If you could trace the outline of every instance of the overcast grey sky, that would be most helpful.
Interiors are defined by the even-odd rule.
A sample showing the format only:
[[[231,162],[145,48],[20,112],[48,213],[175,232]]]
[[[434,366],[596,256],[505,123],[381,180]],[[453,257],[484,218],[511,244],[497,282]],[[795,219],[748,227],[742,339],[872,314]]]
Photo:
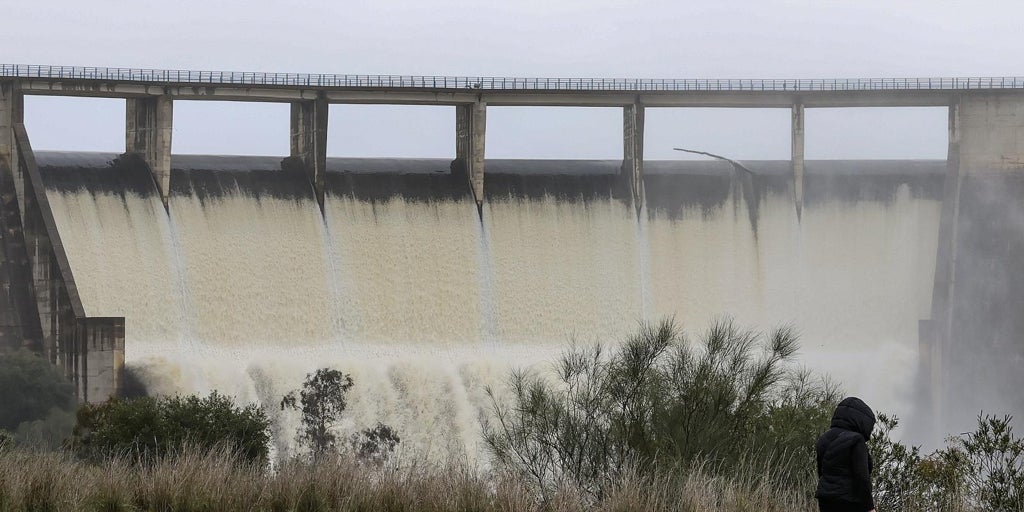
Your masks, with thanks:
[[[1024,74],[1024,1],[981,2],[862,0],[704,0],[503,0],[305,0],[181,0],[160,2],[144,0],[0,0],[4,21],[0,36],[0,62],[18,63],[323,73],[684,78],[803,78],[923,76],[1004,76]],[[940,158],[945,156],[945,109],[807,109],[807,158]],[[488,109],[487,155],[494,158],[621,158],[622,151],[619,109],[507,108]],[[789,114],[786,110],[648,109],[646,158],[679,158],[672,146],[697,148],[737,158],[789,158]],[[454,108],[434,107],[332,106],[328,153],[333,156],[401,156],[446,157],[454,155]],[[288,108],[285,104],[175,102],[174,152],[284,155],[287,150]],[[26,102],[28,126],[36,148],[123,151],[124,101],[30,97]]]

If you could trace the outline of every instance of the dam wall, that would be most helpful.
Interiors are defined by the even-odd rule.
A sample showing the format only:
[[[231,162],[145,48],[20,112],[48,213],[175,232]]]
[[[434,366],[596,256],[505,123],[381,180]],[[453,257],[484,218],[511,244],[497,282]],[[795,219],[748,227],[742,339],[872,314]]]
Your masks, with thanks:
[[[379,421],[392,424],[414,445],[435,452],[478,449],[480,420],[488,414],[487,384],[500,389],[512,367],[546,370],[570,342],[619,341],[643,320],[671,316],[693,336],[722,314],[759,330],[790,323],[802,334],[801,362],[838,379],[848,391],[870,397],[882,410],[908,410],[914,406],[918,359],[918,321],[929,315],[945,166],[943,161],[807,161],[803,213],[796,215],[788,161],[743,162],[753,173],[739,172],[724,162],[645,162],[645,205],[638,216],[619,177],[620,161],[488,160],[483,207],[447,160],[327,159],[324,213],[305,174],[281,170],[281,158],[174,156],[167,207],[145,166],[111,165],[112,154],[42,153],[39,158],[47,192],[87,314],[125,317],[126,367],[152,393],[221,391],[263,404],[276,415],[281,395],[299,386],[305,374],[326,365],[351,373],[355,381],[347,429],[365,428]],[[279,449],[287,451],[294,432],[281,432]]]
[[[77,396],[84,402],[101,401],[120,394],[121,372],[124,362],[124,318],[87,316],[78,295],[74,278],[25,127],[19,123],[14,126],[13,149],[17,156],[17,171],[9,166],[13,157],[0,155],[0,189],[3,205],[0,215],[4,230],[0,243],[4,252],[2,281],[4,293],[3,306],[13,307],[4,313],[5,322],[0,349],[26,348],[38,353],[62,370],[75,387]]]
[[[785,80],[682,80],[322,75],[0,65],[0,161],[13,179],[1,179],[3,239],[0,345],[38,347],[79,383],[80,395],[104,398],[120,391],[120,353],[140,385],[155,393],[221,390],[269,406],[316,366],[330,364],[352,372],[358,383],[350,428],[386,420],[416,439],[467,448],[488,408],[483,386],[500,382],[511,366],[545,365],[567,343],[619,339],[640,321],[670,316],[692,331],[722,313],[759,328],[790,322],[804,335],[803,362],[830,374],[883,410],[907,411],[947,432],[969,427],[976,408],[1024,413],[1019,387],[1022,362],[1018,249],[1024,245],[1018,177],[1024,169],[1024,77]],[[645,109],[657,107],[786,108],[792,113],[789,162],[654,162],[643,159]],[[949,107],[949,153],[945,162],[804,161],[806,108]],[[622,107],[623,161],[538,161],[485,159],[487,106]],[[456,111],[455,161],[327,159],[327,116],[330,104],[449,105]],[[187,99],[291,103],[290,154],[284,158],[173,155],[173,103]],[[49,153],[37,173],[31,149],[19,151],[15,135],[23,117],[23,94],[126,99],[125,155]],[[105,379],[110,384],[95,392],[86,389]],[[41,333],[24,322],[38,316]]]

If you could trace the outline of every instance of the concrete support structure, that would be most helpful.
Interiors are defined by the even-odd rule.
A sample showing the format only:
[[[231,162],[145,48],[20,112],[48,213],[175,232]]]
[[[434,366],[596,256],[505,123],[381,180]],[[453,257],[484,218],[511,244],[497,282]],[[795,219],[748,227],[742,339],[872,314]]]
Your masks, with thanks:
[[[0,158],[0,350],[23,348],[39,353],[43,352],[43,338],[32,280],[32,270],[29,259],[22,221],[22,193],[15,190],[15,173],[8,163],[12,155]],[[23,183],[17,186],[23,189]]]
[[[486,104],[480,100],[473,103],[456,106],[456,158],[452,165],[453,171],[466,174],[471,190],[479,208],[482,207],[484,196],[484,173],[486,126]]]
[[[4,160],[15,175],[19,175],[18,155],[15,146],[15,139],[14,126],[23,122],[24,112],[24,98],[20,90],[20,84],[12,81],[0,82],[0,160]],[[19,209],[23,209],[24,205],[22,201],[23,195],[21,188],[22,184],[20,179],[15,179],[14,183],[18,190],[18,203]]]
[[[928,398],[937,417],[945,417],[940,397],[944,396],[945,373],[948,357],[952,317],[953,288],[955,273],[956,231],[962,179],[961,172],[961,144],[962,136],[961,113],[961,102],[957,100],[949,105],[947,167],[944,183],[943,201],[941,210],[931,311],[931,319],[919,322],[919,354],[923,378],[929,393]]]
[[[170,96],[155,96],[143,98],[127,98],[126,103],[126,152],[140,154],[151,169],[165,207],[167,207],[170,188],[171,154],[173,123],[173,104]]]
[[[626,183],[629,195],[638,215],[639,215],[643,204],[643,193],[644,125],[645,113],[643,104],[636,102],[623,108],[623,136],[624,150],[623,154],[622,177]]]
[[[1002,92],[991,92],[983,94],[964,95],[959,102],[958,112],[959,122],[959,161],[961,170],[967,173],[996,171],[1024,171],[1024,95]]]
[[[949,106],[949,138],[943,202],[941,211],[931,312],[931,317],[920,324],[922,374],[936,418],[947,419],[956,413],[942,400],[959,392],[956,386],[963,383],[963,368],[976,358],[959,343],[969,337],[986,338],[992,347],[1017,339],[1020,293],[1019,248],[1022,242],[1018,223],[1020,178],[1024,168],[1024,96],[1007,92],[961,93],[953,97]],[[984,247],[978,244],[997,239],[999,243]]]
[[[24,125],[17,123],[14,127],[15,137],[15,150],[18,154],[21,174],[24,208],[21,212],[23,240],[25,244],[30,275],[16,277],[27,281],[35,300],[36,321],[41,328],[41,352],[50,361],[62,369],[67,377],[75,384],[79,398],[86,402],[100,402],[121,394],[124,359],[124,317],[87,317],[79,296],[69,262],[58,232],[45,190]]]
[[[791,109],[791,159],[794,187],[794,199],[797,211],[798,217],[801,215],[803,206],[805,165],[804,150],[805,114],[803,103],[795,103]]]
[[[326,164],[327,158],[327,141],[329,105],[322,94],[318,99],[291,103],[290,142],[290,156],[294,159],[301,160],[303,167],[313,187],[315,195],[322,213],[324,209]]]

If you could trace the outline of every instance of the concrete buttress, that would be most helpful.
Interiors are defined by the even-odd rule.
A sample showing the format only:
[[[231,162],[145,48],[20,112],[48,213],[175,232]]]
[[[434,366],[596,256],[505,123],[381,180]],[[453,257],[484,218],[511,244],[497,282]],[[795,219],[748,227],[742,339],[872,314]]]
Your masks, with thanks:
[[[19,234],[24,243],[25,270],[8,274],[16,284],[30,286],[27,295],[34,295],[35,305],[21,304],[37,314],[32,331],[40,333],[40,342],[34,348],[63,371],[76,388],[79,398],[86,402],[101,402],[120,394],[124,361],[124,317],[90,317],[86,313],[77,289],[70,263],[54,218],[41,174],[24,124],[15,124],[15,149],[18,154],[25,208],[19,214],[23,227]],[[11,213],[6,204],[3,214],[5,224],[19,215]],[[11,248],[10,240],[4,239],[5,250]],[[26,328],[28,321],[23,319],[22,326]]]
[[[486,128],[486,104],[480,100],[474,103],[456,106],[456,159],[452,166],[453,171],[463,173],[467,176],[470,188],[480,209],[484,198],[484,171]]]
[[[1010,92],[990,92],[967,95],[963,95],[957,108],[959,135],[959,161],[961,170],[966,173],[997,171],[1024,171],[1024,96]]]
[[[929,394],[928,399],[935,415],[944,416],[939,398],[943,395],[944,369],[948,356],[948,345],[952,316],[952,300],[956,243],[956,229],[962,178],[960,171],[961,106],[959,101],[953,101],[949,107],[948,116],[948,141],[947,164],[940,218],[930,318],[919,323],[919,352],[921,371]]]
[[[625,106],[623,112],[623,141],[624,145],[623,162],[621,173],[623,178],[626,182],[629,194],[638,216],[642,210],[644,196],[643,187],[644,123],[645,115],[644,106],[638,102]]]
[[[794,199],[797,211],[798,217],[800,217],[802,212],[804,192],[804,182],[805,167],[804,148],[805,116],[804,105],[798,102],[793,105],[791,111],[791,160],[794,185]]]
[[[18,153],[15,146],[15,140],[14,125],[23,122],[24,108],[24,98],[19,89],[17,82],[11,81],[0,82],[0,159],[5,160],[14,174],[14,181],[17,192],[19,212],[24,210],[24,195],[18,162]]]
[[[155,96],[140,98],[127,98],[126,103],[126,152],[140,154],[151,169],[165,207],[167,207],[170,188],[171,154],[173,125],[173,103],[169,96]]]
[[[327,155],[327,141],[329,106],[324,95],[320,95],[317,99],[291,103],[290,141],[290,156],[301,160],[305,171],[312,185],[320,210],[324,212],[325,190],[325,182]]]

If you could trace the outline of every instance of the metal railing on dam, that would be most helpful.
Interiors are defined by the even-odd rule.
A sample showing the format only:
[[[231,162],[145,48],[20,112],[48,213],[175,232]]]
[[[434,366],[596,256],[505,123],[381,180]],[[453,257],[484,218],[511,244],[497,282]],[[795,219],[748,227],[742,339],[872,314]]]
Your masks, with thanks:
[[[878,91],[899,90],[922,91],[1024,89],[1024,77],[948,77],[813,79],[641,79],[619,78],[553,78],[378,75],[322,74],[178,70],[39,65],[0,64],[0,78],[10,78],[70,80],[94,80],[148,83],[344,88],[455,89],[472,89],[506,91],[758,91],[782,92],[823,91]]]

